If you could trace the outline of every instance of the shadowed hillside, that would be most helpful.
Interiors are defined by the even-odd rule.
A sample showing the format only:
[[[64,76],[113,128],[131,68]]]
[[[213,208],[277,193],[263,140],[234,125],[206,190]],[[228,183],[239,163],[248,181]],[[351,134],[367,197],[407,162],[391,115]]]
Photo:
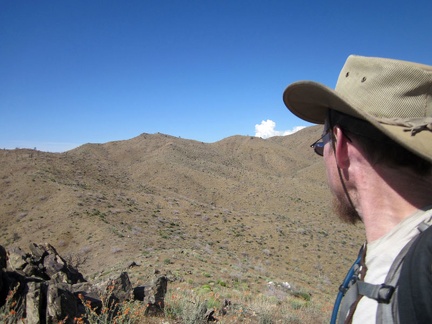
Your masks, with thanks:
[[[92,279],[125,269],[132,261],[140,265],[128,270],[131,277],[138,284],[145,283],[156,269],[176,280],[185,280],[196,286],[219,280],[233,286],[262,291],[268,281],[287,281],[293,286],[311,293],[313,297],[332,302],[340,282],[355,256],[363,238],[361,228],[343,224],[332,214],[322,159],[315,155],[309,145],[320,136],[321,127],[310,127],[289,136],[264,139],[254,137],[234,136],[211,144],[178,138],[162,134],[143,134],[132,139],[101,144],[87,144],[65,153],[58,154],[22,149],[0,151],[0,225],[3,233],[1,244],[5,246],[15,245],[26,249],[30,242],[48,242],[57,248],[58,252],[76,260],[85,276]]]

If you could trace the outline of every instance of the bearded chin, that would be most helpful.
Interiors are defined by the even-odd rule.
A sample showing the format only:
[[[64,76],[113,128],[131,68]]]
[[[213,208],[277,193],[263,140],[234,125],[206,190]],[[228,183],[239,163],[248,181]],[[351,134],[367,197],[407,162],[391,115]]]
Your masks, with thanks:
[[[350,204],[345,200],[347,199],[338,199],[338,198],[334,196],[333,199],[333,209],[334,211],[343,222],[351,224],[356,224],[356,223],[361,221],[361,219],[358,213],[351,204]]]

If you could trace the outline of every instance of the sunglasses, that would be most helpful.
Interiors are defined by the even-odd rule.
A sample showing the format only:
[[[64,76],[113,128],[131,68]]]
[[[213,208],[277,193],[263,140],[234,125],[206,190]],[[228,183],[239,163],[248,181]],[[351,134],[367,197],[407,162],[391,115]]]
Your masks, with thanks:
[[[332,130],[332,129],[330,126],[319,139],[310,145],[310,147],[314,149],[314,152],[320,156],[323,156],[323,152],[325,144],[330,140],[330,134]],[[346,130],[345,132],[341,127],[341,131],[350,143],[351,142],[352,142],[351,138],[346,134]],[[325,137],[328,136],[328,138]]]
[[[327,140],[325,137],[330,134],[331,128],[328,128],[322,136],[316,141],[309,146],[314,149],[314,152],[320,156],[323,156],[324,145],[329,141],[329,137]]]

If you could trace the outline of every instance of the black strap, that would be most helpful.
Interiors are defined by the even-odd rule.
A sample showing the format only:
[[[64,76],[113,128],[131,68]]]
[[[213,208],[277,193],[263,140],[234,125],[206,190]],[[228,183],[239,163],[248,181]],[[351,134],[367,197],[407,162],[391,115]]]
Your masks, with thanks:
[[[432,232],[432,225],[422,233],[414,243],[406,256],[400,275],[398,299],[399,315],[401,323],[432,323]]]

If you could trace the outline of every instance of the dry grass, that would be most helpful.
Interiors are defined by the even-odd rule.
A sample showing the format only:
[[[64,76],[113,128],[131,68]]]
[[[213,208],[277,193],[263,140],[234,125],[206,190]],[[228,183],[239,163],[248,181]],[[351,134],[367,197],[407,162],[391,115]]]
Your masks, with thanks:
[[[244,290],[232,289],[216,285],[212,285],[210,289],[206,286],[196,289],[192,289],[184,284],[179,284],[174,286],[170,289],[166,298],[166,318],[173,318],[173,324],[177,321],[187,324],[198,323],[199,316],[203,307],[215,310],[215,316],[219,323],[327,323],[330,316],[328,305],[325,306],[315,301],[308,300],[292,292],[283,291],[282,288],[264,293],[255,293],[249,290]]]
[[[24,307],[21,299],[14,298],[19,288],[19,284],[8,292],[5,303],[0,309],[0,323],[9,324],[13,324],[18,323],[22,320],[24,313]]]
[[[117,304],[113,307],[104,303],[101,309],[93,309],[90,303],[85,303],[86,313],[82,317],[73,319],[75,324],[93,323],[104,324],[112,323],[121,324],[155,323],[174,324],[192,324],[207,323],[209,318],[204,316],[213,310],[212,320],[222,324],[235,323],[257,323],[261,324],[282,323],[327,323],[330,315],[328,307],[304,298],[292,292],[273,291],[266,294],[255,294],[250,291],[231,289],[215,285],[194,289],[186,283],[173,285],[166,296],[164,312],[155,317],[146,315],[146,306],[139,302],[128,302]]]

